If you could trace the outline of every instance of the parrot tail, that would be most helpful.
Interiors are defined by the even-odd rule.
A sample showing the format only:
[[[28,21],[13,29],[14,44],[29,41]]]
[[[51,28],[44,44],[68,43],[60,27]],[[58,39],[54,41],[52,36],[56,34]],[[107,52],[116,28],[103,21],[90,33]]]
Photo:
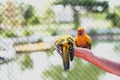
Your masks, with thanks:
[[[70,64],[69,57],[63,55],[63,59],[62,57],[63,61],[64,68],[65,72],[67,70],[69,70],[70,66]]]
[[[69,55],[69,47],[63,47],[63,55],[62,56],[64,68],[65,72],[67,70],[69,70],[70,66],[70,62],[69,57],[70,53]]]
[[[64,68],[65,72],[67,69],[68,71],[70,67],[69,63],[65,63],[67,64],[64,64]]]

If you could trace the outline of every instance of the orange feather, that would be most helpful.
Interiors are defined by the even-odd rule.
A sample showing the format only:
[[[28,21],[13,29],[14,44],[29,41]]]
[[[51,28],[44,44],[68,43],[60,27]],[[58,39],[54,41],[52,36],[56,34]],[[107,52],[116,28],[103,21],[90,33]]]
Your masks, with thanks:
[[[79,27],[77,30],[77,33],[75,37],[75,43],[77,47],[79,47],[91,49],[91,40],[90,36],[86,34],[84,28],[83,27]]]

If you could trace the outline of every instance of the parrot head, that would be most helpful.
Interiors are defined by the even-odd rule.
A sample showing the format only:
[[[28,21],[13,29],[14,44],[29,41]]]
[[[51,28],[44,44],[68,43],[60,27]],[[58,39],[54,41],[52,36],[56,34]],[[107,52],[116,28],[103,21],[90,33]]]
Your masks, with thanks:
[[[77,30],[77,35],[82,36],[84,34],[85,34],[84,28],[83,27],[79,27]]]
[[[62,35],[57,38],[55,43],[56,49],[58,53],[58,55],[59,53],[62,58],[64,67],[64,69],[65,71],[69,69],[70,65],[70,59],[72,61],[74,58],[74,40],[71,35],[63,34],[65,35]]]

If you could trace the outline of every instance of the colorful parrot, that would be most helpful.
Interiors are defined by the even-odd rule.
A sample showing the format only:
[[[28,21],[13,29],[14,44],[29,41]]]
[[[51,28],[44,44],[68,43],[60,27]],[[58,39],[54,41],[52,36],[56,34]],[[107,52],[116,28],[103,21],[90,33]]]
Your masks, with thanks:
[[[73,61],[74,57],[74,40],[71,35],[65,34],[64,34],[60,36],[56,39],[55,44],[56,49],[58,53],[58,55],[59,53],[62,58],[63,63],[65,72],[67,70],[69,70],[70,66],[70,61]]]
[[[83,27],[79,27],[77,30],[77,32],[75,38],[75,43],[76,47],[79,47],[91,49],[91,40],[90,36],[86,34],[84,28]]]

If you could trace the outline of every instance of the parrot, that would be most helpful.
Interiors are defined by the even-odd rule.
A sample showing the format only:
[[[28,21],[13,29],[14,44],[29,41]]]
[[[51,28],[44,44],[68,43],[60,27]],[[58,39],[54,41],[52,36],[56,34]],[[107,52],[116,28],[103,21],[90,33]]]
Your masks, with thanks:
[[[55,43],[55,47],[57,52],[62,58],[64,68],[65,72],[67,70],[69,70],[70,66],[70,61],[73,61],[74,57],[74,47],[75,43],[74,45],[74,39],[71,35],[67,34],[64,34],[60,36],[56,39]]]
[[[75,38],[75,43],[76,47],[79,47],[84,48],[91,49],[91,40],[90,36],[86,34],[84,28],[83,27],[79,27],[77,30],[77,32]]]

